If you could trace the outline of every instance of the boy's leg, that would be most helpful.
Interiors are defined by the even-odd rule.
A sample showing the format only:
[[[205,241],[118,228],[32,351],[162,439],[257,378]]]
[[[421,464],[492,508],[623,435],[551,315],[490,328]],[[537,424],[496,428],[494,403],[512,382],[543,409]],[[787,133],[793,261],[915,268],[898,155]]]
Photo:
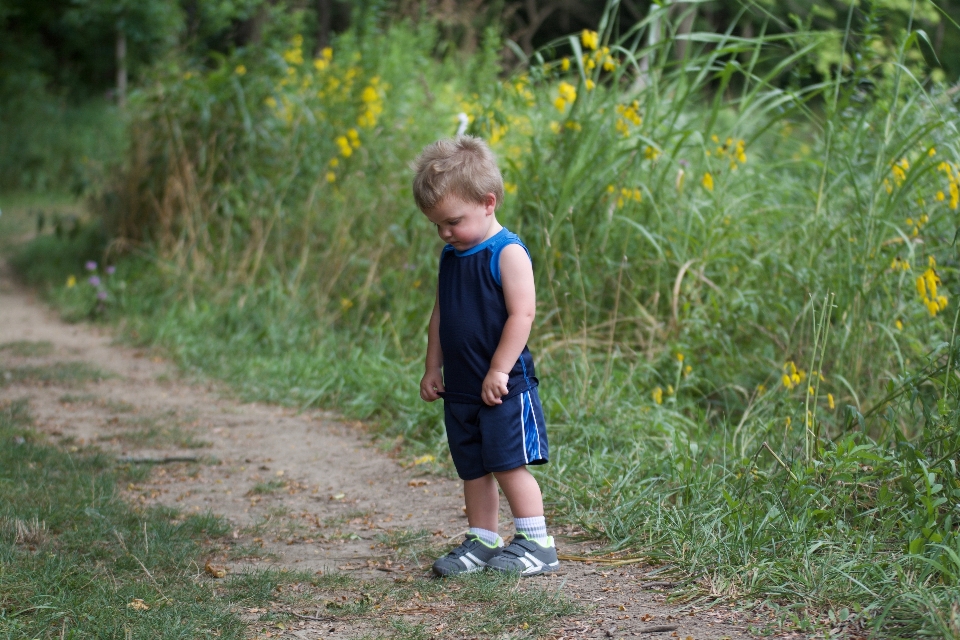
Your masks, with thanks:
[[[481,443],[476,422],[477,406],[445,402],[445,419],[451,454],[460,476],[469,479],[464,481],[464,496],[470,530],[461,544],[433,564],[433,572],[440,576],[449,576],[482,570],[502,549],[503,542],[497,533],[499,498],[496,480],[483,468]]]
[[[468,523],[471,528],[479,528],[496,533],[498,529],[499,501],[499,494],[496,482],[493,475],[488,474],[480,478],[464,481],[464,496]]]
[[[508,471],[496,472],[495,475],[509,502],[514,516],[517,533],[510,545],[499,555],[492,559],[489,564],[491,568],[503,571],[515,571],[527,576],[556,570],[559,565],[556,549],[552,537],[547,536],[541,490],[536,480],[524,465]]]
[[[496,472],[494,474],[507,499],[514,517],[519,518],[540,517],[544,516],[544,511],[541,491],[535,478],[524,465],[512,470]]]

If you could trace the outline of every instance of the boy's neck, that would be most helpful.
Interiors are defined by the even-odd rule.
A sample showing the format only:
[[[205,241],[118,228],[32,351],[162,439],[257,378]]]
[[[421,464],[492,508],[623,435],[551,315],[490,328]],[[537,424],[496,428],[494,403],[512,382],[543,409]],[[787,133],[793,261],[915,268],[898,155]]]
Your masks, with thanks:
[[[489,228],[486,234],[479,244],[485,242],[499,233],[504,227],[499,223],[494,215]]]

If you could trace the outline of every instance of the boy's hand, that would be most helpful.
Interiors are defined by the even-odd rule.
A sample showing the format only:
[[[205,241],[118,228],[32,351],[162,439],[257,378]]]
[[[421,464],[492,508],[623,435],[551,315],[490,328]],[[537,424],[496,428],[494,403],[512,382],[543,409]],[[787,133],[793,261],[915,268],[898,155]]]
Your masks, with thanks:
[[[508,382],[509,378],[508,374],[494,370],[489,370],[482,384],[481,398],[487,405],[492,406],[502,404],[502,396],[508,394]]]
[[[424,401],[431,402],[435,401],[440,398],[437,392],[444,392],[442,372],[440,369],[431,369],[425,373],[420,383],[420,396]]]

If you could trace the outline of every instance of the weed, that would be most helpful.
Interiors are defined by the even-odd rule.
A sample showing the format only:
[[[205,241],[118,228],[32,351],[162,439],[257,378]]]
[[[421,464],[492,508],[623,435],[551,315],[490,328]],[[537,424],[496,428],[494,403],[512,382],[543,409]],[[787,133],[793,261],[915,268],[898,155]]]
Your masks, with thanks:
[[[0,352],[6,352],[18,357],[37,357],[49,355],[53,352],[53,345],[48,341],[32,341],[23,340],[19,341],[0,343]]]
[[[549,633],[553,621],[583,611],[559,592],[541,587],[531,582],[519,584],[516,576],[488,573],[475,574],[441,581],[433,579],[361,580],[342,573],[311,575],[293,572],[257,571],[230,577],[227,587],[234,592],[246,594],[245,605],[254,605],[260,614],[260,624],[295,623],[297,619],[290,611],[321,619],[361,619],[377,630],[371,637],[383,637],[383,632],[391,632],[394,638],[417,637],[430,627],[430,638],[438,628],[451,638],[466,635],[492,637],[508,632],[520,633],[525,637],[538,637]]]
[[[88,382],[97,382],[114,376],[83,362],[72,361],[38,366],[19,366],[9,367],[0,372],[0,386],[11,384],[76,387],[81,386]]]
[[[284,481],[276,480],[271,480],[264,482],[259,482],[250,489],[248,493],[251,494],[267,494],[275,492],[285,488],[286,484]]]
[[[395,529],[377,534],[376,539],[382,545],[392,549],[396,558],[410,558],[419,566],[423,557],[431,561],[442,554],[445,541],[439,541],[427,530],[418,530]]]

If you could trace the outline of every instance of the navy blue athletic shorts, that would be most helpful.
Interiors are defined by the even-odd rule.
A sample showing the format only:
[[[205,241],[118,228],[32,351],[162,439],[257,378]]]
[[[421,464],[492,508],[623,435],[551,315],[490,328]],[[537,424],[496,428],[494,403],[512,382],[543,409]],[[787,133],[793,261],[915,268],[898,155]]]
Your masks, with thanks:
[[[501,404],[493,406],[452,401],[448,399],[444,400],[445,422],[449,448],[459,476],[464,480],[473,480],[494,472],[506,471],[527,465],[543,464],[548,461],[548,445],[542,409],[536,386],[514,396],[505,398]]]

